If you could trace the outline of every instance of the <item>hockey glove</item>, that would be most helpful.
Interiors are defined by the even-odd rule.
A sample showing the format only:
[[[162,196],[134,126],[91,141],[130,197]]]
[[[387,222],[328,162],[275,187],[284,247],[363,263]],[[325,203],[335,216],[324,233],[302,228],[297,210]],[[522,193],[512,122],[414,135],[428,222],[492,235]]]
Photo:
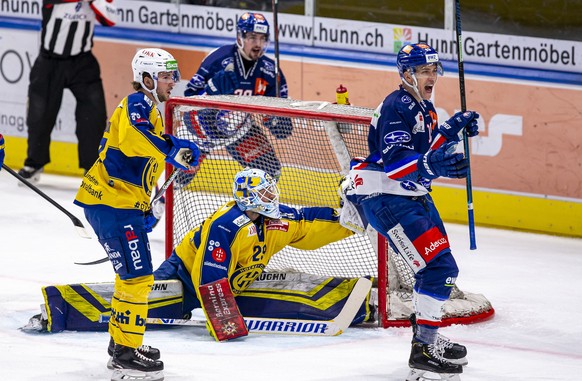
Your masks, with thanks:
[[[263,119],[263,125],[270,130],[271,133],[278,139],[284,139],[288,137],[292,134],[293,126],[291,119],[287,117],[273,116],[265,116]]]
[[[187,170],[190,166],[194,166],[198,165],[198,161],[200,154],[199,148],[195,143],[188,140],[177,138],[171,135],[165,135],[166,139],[170,140],[171,148],[166,157],[166,161],[175,167],[182,170]]]
[[[165,208],[165,197],[162,196],[159,200],[151,205],[151,209],[145,212],[144,217],[145,230],[148,233],[152,232],[153,228],[155,228],[158,223],[163,215]]]
[[[5,144],[4,139],[2,134],[0,134],[0,169],[1,171],[2,167],[4,161],[5,155]]]
[[[436,150],[431,150],[427,153],[419,157],[417,164],[418,171],[422,177],[431,180],[438,177],[457,178],[464,178],[467,176],[469,168],[468,160],[464,158],[463,153],[455,153],[457,142],[447,142]]]
[[[466,128],[467,134],[470,137],[478,135],[478,123],[479,113],[472,111],[463,112],[459,112],[442,124],[437,130],[449,141],[458,142],[460,139],[459,134],[463,128]]]
[[[230,95],[234,94],[235,89],[239,88],[239,82],[234,71],[228,71],[222,70],[216,74],[210,79],[206,85],[205,90],[208,95]]]

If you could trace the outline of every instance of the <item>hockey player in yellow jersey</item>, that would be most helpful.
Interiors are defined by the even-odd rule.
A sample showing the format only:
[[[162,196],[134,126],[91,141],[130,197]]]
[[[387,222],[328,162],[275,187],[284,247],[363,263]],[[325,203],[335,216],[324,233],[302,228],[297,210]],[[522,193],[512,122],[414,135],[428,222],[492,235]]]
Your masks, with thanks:
[[[84,208],[85,215],[110,259],[116,274],[109,331],[111,338],[108,351],[112,357],[108,366],[115,369],[112,380],[122,379],[128,370],[139,379],[163,380],[163,366],[158,349],[142,345],[148,309],[148,297],[153,281],[153,270],[144,217],[149,208],[152,191],[164,169],[164,160],[182,171],[198,164],[199,148],[192,142],[164,134],[163,118],[156,105],[169,99],[172,90],[179,79],[178,64],[172,55],[161,49],[150,48],[138,50],[132,61],[134,93],[123,99],[112,115],[100,145],[98,159],[85,175],[74,202]]]
[[[234,296],[241,295],[262,273],[272,256],[287,246],[303,250],[312,250],[350,236],[354,233],[340,224],[337,211],[330,207],[308,207],[297,209],[279,203],[279,192],[276,182],[270,175],[259,169],[246,168],[235,175],[233,192],[234,200],[226,203],[218,209],[201,224],[188,233],[174,250],[172,254],[154,273],[156,280],[178,279],[182,281],[184,289],[184,314],[203,305],[198,287],[227,277]],[[298,304],[287,303],[284,292],[279,291],[271,298],[248,300],[248,305],[241,309],[243,315],[252,307],[253,313],[245,316],[261,316],[257,308],[270,311],[270,317],[278,317],[277,311],[283,311],[282,317],[308,318],[297,313]],[[321,315],[322,311],[312,310],[312,316]],[[237,303],[242,307],[238,300],[245,297],[237,297]]]

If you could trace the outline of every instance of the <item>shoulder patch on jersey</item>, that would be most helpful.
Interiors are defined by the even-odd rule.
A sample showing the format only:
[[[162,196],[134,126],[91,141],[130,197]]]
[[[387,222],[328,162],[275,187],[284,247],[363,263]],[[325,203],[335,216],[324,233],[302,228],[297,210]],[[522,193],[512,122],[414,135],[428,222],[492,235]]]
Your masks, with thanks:
[[[240,227],[249,222],[250,220],[250,218],[246,215],[241,215],[233,220],[233,222],[236,226]]]
[[[377,128],[378,121],[381,116],[381,109],[383,105],[383,103],[380,103],[378,107],[374,110],[371,122],[370,124],[375,128]]]
[[[263,61],[264,68],[269,71],[274,72],[275,70],[274,64],[270,62],[265,60],[266,61]]]
[[[401,99],[401,100],[403,103],[408,104],[408,103],[412,102],[412,101],[411,97],[407,95],[403,95]]]
[[[289,229],[289,222],[280,220],[274,220],[270,219],[266,221],[266,229],[267,231],[274,230],[287,232]]]
[[[248,235],[246,236],[250,237],[256,235],[257,235],[257,230],[256,225],[252,224],[248,227]]]
[[[384,136],[384,142],[387,144],[403,143],[411,141],[411,136],[408,132],[400,130],[396,130],[398,131],[393,131],[389,133]]]
[[[221,66],[224,68],[226,68],[229,64],[234,63],[234,58],[232,57],[227,57],[221,61]]]

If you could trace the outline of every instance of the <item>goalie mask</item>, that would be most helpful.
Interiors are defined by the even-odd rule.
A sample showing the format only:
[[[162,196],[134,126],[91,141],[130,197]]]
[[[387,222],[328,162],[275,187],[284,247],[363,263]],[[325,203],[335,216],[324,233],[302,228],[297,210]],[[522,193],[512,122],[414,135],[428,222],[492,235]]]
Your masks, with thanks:
[[[142,88],[152,94],[157,103],[160,103],[157,93],[158,82],[160,73],[167,72],[171,73],[171,80],[177,83],[180,79],[180,73],[178,69],[178,63],[171,54],[164,50],[156,48],[140,49],[135,55],[132,61],[133,80],[141,85]],[[143,82],[144,74],[148,74],[153,79],[154,85],[153,89],[148,89]]]
[[[267,47],[269,39],[269,24],[263,15],[259,13],[253,13],[247,12],[241,15],[237,23],[237,36],[236,43],[242,56],[248,60],[256,60],[263,55]]]
[[[418,82],[416,76],[417,70],[422,67],[429,65],[435,65],[437,76],[442,76],[444,73],[442,65],[439,59],[438,54],[433,48],[426,44],[422,43],[416,44],[409,44],[402,47],[398,53],[396,63],[402,82],[413,89],[421,100],[422,98],[418,89]],[[412,83],[409,83],[405,78],[404,74],[408,72],[412,79]]]
[[[235,175],[233,187],[233,196],[239,208],[243,211],[252,211],[271,218],[278,219],[281,217],[279,209],[279,191],[275,179],[264,171],[257,169],[246,168]]]

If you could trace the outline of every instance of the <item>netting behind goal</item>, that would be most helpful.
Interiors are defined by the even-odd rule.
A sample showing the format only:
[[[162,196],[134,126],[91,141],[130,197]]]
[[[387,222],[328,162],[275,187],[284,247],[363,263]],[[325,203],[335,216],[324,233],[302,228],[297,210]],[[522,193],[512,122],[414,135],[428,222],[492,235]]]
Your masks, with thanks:
[[[232,200],[232,182],[235,174],[246,166],[260,168],[277,177],[281,195],[281,203],[296,207],[313,206],[339,207],[338,186],[341,178],[349,169],[350,157],[367,155],[367,133],[373,109],[333,104],[325,102],[305,102],[282,98],[231,96],[198,96],[185,98],[171,98],[166,105],[166,130],[179,138],[194,140],[203,152],[200,166],[189,173],[180,173],[167,193],[166,236],[166,256],[170,255],[172,250],[189,230],[201,223],[225,202]],[[318,275],[341,277],[373,276],[377,281],[379,321],[381,327],[407,325],[407,319],[412,311],[411,302],[413,273],[399,256],[388,254],[386,240],[370,230],[366,236],[356,235],[313,251],[304,251],[289,247],[274,255],[265,271],[276,272],[303,272]],[[452,300],[445,305],[445,320],[449,323],[468,323],[489,317],[494,312],[488,301],[481,295],[464,293],[457,289],[453,294]]]

